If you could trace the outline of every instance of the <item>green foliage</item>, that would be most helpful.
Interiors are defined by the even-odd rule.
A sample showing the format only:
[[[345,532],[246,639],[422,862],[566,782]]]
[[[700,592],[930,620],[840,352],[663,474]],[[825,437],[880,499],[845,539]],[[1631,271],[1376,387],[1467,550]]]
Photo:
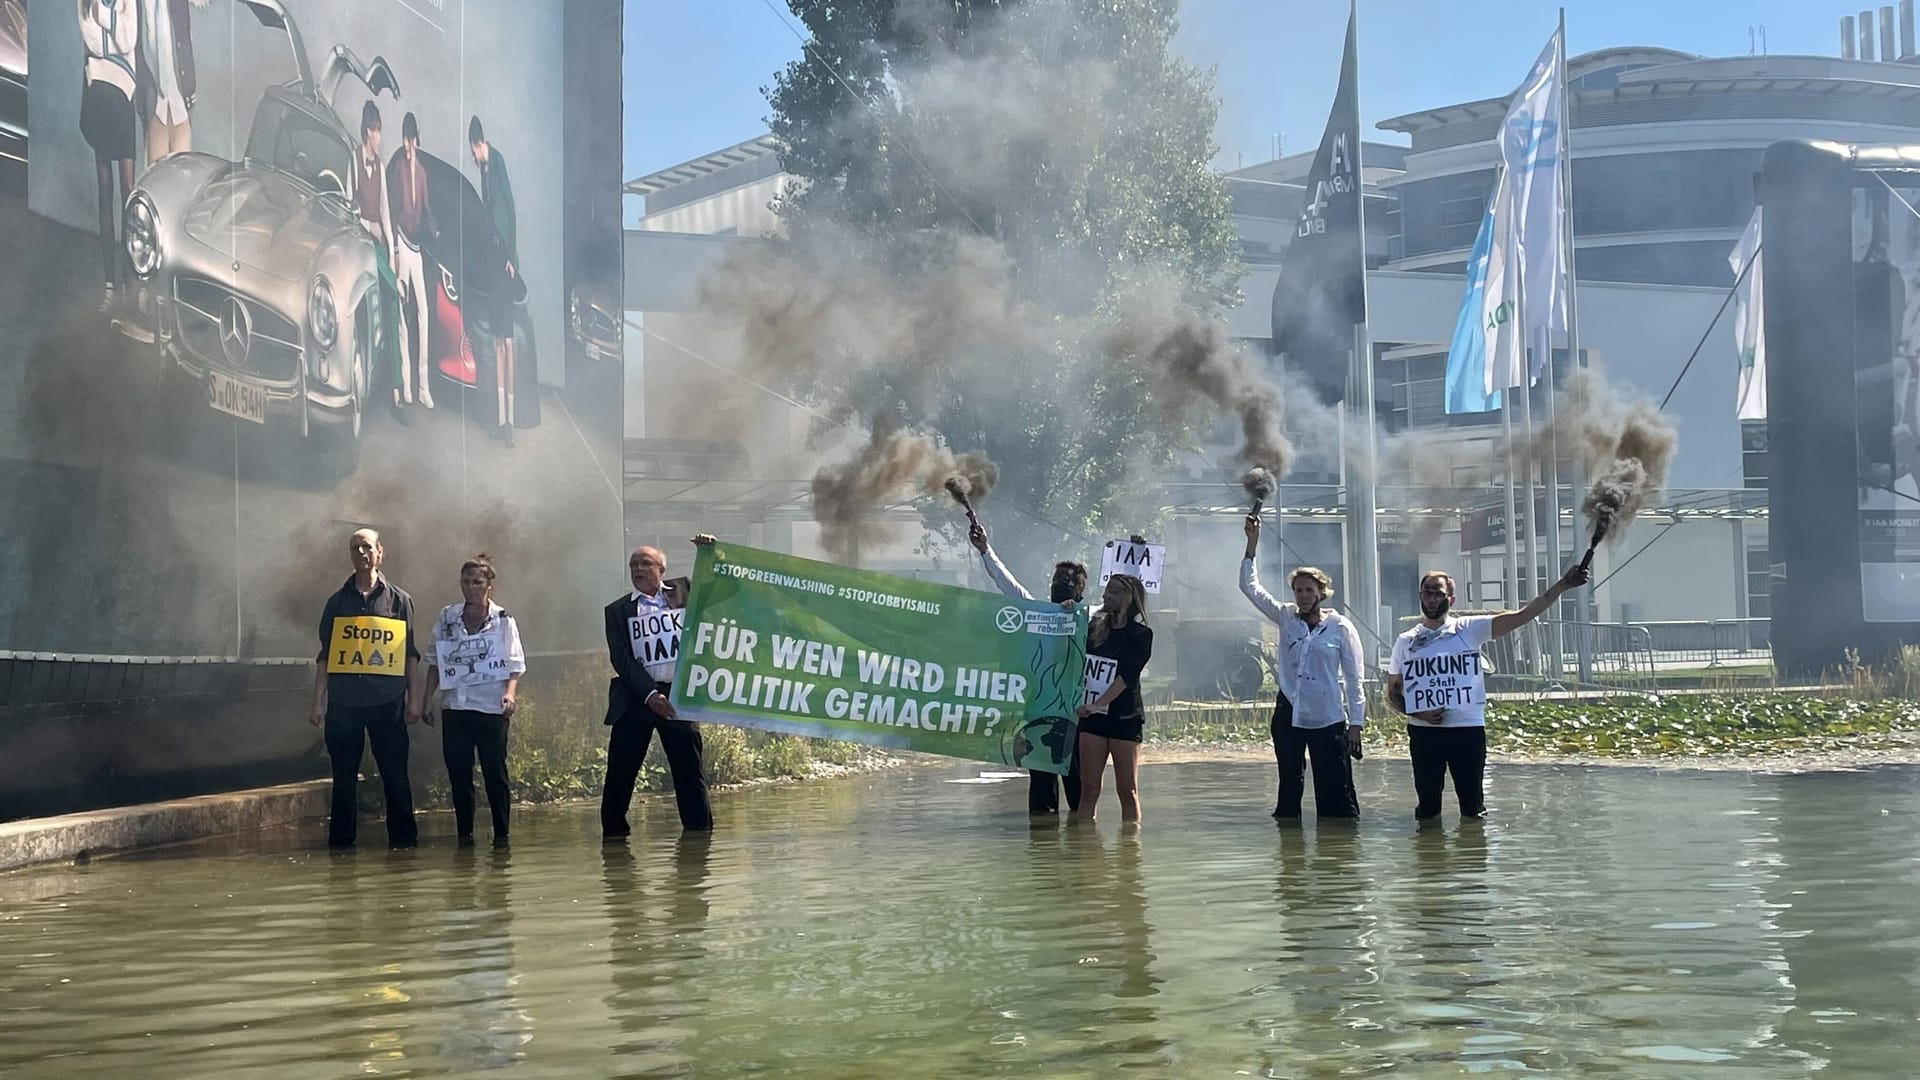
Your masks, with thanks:
[[[888,412],[910,427],[936,431],[955,449],[982,451],[1002,466],[1001,500],[1054,510],[1069,533],[1139,528],[1156,507],[1144,497],[1140,477],[1162,475],[1190,433],[1159,415],[1147,392],[1150,360],[1085,337],[1086,320],[1130,310],[1150,279],[1157,298],[1171,297],[1202,315],[1217,315],[1237,303],[1241,268],[1226,186],[1211,165],[1218,105],[1210,74],[1182,60],[1170,47],[1177,25],[1175,0],[964,0],[913,6],[892,0],[789,0],[811,37],[808,48],[767,90],[785,169],[799,181],[775,203],[792,245],[801,249],[825,235],[856,235],[899,280],[926,279],[931,264],[977,250],[941,238],[982,239],[1005,267],[1010,303],[1032,310],[999,355],[902,357],[894,365],[828,373],[801,391],[868,417]],[[958,529],[944,506],[927,523]],[[1025,538],[1044,547],[1058,536]]]
[[[1568,754],[1615,757],[1656,757],[1666,755],[1746,755],[1826,749],[1920,732],[1920,704],[1911,697],[1882,696],[1867,698],[1770,691],[1719,695],[1616,696],[1572,701],[1496,701],[1489,706],[1487,731],[1490,751],[1515,754]],[[1149,741],[1169,744],[1260,745],[1268,741],[1269,706],[1181,706],[1150,710],[1147,727]],[[1405,730],[1399,718],[1372,711],[1364,744],[1389,749],[1405,748]],[[1912,675],[1896,668],[1881,678],[1894,682]]]

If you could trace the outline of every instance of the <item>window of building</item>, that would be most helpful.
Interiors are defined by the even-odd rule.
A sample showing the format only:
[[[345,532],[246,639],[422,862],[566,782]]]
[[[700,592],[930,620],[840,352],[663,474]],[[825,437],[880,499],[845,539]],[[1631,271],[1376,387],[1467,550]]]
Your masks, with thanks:
[[[1765,490],[1768,486],[1768,447],[1769,431],[1767,421],[1741,421],[1742,462],[1743,488]]]

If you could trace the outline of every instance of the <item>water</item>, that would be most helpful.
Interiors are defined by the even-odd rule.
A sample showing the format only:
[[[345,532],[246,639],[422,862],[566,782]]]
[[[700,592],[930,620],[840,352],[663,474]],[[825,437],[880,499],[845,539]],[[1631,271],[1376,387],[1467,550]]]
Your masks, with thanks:
[[[1414,828],[1404,762],[1366,762],[1359,780],[1370,817],[1356,828],[1275,828],[1268,766],[1173,764],[1145,771],[1146,830],[1027,825],[1023,784],[950,784],[977,771],[956,766],[724,797],[711,843],[680,840],[669,802],[649,804],[629,846],[602,847],[590,808],[521,812],[511,852],[453,847],[446,818],[428,818],[421,849],[327,854],[318,827],[0,878],[0,1075],[77,1077],[612,1076],[1112,1076],[1117,1068],[1168,1076],[1437,1077],[1513,1072],[1644,1078],[1911,1075],[1920,1002],[1920,771],[1772,776],[1496,765],[1490,824]]]

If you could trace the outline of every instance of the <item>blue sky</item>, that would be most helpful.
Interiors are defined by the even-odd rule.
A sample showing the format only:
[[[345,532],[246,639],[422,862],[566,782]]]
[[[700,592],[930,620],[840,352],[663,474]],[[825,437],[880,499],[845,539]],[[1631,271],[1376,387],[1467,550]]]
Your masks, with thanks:
[[[768,110],[761,88],[802,50],[783,0],[627,0],[625,27],[625,175],[631,179],[762,133]],[[1178,49],[1194,63],[1215,69],[1222,106],[1217,137],[1224,167],[1266,159],[1279,132],[1289,153],[1311,148],[1318,139],[1332,97],[1347,6],[1343,0],[1185,0]],[[1386,136],[1373,128],[1382,119],[1434,106],[1510,93],[1553,30],[1557,7],[1542,0],[1360,0],[1361,120],[1371,139]],[[1568,0],[1569,52],[1628,44],[1657,45],[1708,55],[1746,55],[1750,26],[1765,25],[1770,53],[1836,55],[1839,17],[1865,6],[1854,0],[1836,4],[1803,0]]]

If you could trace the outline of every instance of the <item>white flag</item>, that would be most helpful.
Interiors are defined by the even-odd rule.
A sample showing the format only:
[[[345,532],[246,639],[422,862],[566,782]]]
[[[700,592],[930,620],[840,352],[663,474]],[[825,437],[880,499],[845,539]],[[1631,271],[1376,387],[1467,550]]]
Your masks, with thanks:
[[[1762,241],[1761,209],[1756,206],[1746,230],[1730,254],[1729,262],[1739,282],[1736,288],[1734,333],[1739,356],[1737,415],[1738,420],[1765,420],[1767,415],[1764,315],[1762,269],[1760,260]]]
[[[1487,393],[1528,384],[1537,378],[1550,354],[1551,332],[1566,328],[1566,257],[1563,240],[1565,203],[1560,170],[1566,157],[1566,138],[1561,126],[1563,46],[1557,30],[1516,93],[1499,136],[1503,167],[1494,200],[1495,229],[1483,309],[1486,333],[1487,363],[1484,388]],[[1525,327],[1513,325],[1517,299]],[[1534,348],[1529,365],[1527,344]]]

